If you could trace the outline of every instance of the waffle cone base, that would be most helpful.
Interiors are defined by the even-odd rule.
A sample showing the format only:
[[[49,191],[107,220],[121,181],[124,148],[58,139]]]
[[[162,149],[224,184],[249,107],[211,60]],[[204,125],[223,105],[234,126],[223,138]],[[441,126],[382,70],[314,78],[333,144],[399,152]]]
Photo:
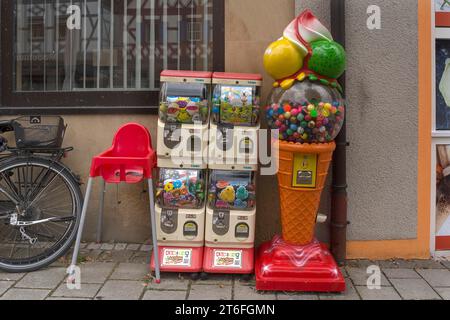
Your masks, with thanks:
[[[296,144],[284,142],[280,142],[279,153],[279,171],[278,176],[280,199],[281,214],[282,234],[284,241],[297,245],[307,245],[313,241],[316,222],[322,192],[324,188],[330,165],[333,153],[336,147],[335,143],[315,144]],[[317,162],[316,183],[314,188],[298,188],[293,186],[294,160],[296,154],[317,155]]]

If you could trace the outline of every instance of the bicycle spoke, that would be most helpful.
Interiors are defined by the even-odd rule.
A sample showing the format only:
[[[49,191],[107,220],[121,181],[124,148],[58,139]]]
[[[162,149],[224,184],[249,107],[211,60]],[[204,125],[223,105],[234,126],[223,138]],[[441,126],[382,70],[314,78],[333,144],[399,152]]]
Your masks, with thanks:
[[[6,194],[11,200],[15,200],[15,202],[20,202],[20,200],[21,200],[17,190],[14,184],[9,177],[5,175],[6,174],[2,172],[1,175],[3,179],[1,180],[4,181],[5,181],[10,190],[13,192],[13,195],[9,194],[4,188],[0,188],[3,190],[0,190]]]
[[[51,167],[47,168],[43,168],[33,184],[35,187],[31,190],[30,194],[30,198],[33,197],[35,197],[34,194],[36,190],[39,192],[39,190],[42,184],[47,177],[47,176],[51,171]],[[41,178],[41,176],[44,171],[46,171],[45,172]],[[37,183],[37,182],[40,177],[39,183]],[[27,199],[28,201],[31,199]]]
[[[73,192],[78,188],[78,184],[65,173],[65,167],[61,166],[54,162],[42,158],[36,162],[25,160],[16,164],[12,161],[5,166],[0,165],[0,262],[20,266],[25,266],[32,261],[36,262],[50,258],[63,246],[67,247],[68,238],[73,239],[76,233],[74,226],[80,213],[82,205],[79,193]],[[18,221],[22,226],[9,225],[11,216],[16,212]]]

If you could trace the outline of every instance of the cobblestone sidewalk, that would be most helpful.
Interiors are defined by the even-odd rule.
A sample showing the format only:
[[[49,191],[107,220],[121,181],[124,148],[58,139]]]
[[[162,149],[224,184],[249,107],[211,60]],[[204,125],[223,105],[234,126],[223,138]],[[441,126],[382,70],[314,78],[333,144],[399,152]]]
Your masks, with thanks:
[[[205,299],[220,300],[359,300],[377,300],[381,299],[394,300],[431,300],[450,300],[450,261],[415,261],[349,261],[342,269],[347,281],[347,291],[343,294],[307,294],[263,293],[255,292],[254,281],[244,281],[238,276],[220,276],[212,275],[206,280],[193,281],[186,275],[164,274],[162,284],[156,286],[151,280],[148,267],[151,247],[147,245],[131,244],[92,244],[82,244],[80,257],[82,277],[82,290],[67,290],[65,282],[65,272],[70,260],[67,256],[45,270],[27,274],[12,274],[0,273],[0,300],[93,300],[166,300],[201,300]],[[367,279],[367,266],[378,265],[382,271],[381,290],[369,290],[366,285]]]

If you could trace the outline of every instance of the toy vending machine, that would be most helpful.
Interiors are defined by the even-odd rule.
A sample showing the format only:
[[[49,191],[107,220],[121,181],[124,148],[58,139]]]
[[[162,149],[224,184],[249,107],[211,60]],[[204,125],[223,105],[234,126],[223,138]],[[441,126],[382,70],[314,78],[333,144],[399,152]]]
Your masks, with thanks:
[[[187,167],[206,169],[207,164],[203,156],[203,151],[207,149],[208,130],[210,109],[211,72],[179,71],[172,71],[166,70],[161,73],[161,89],[158,128],[158,141],[157,150],[159,167],[176,167],[180,168]]]
[[[203,150],[207,150],[207,134],[209,122],[211,79],[212,74],[207,72],[173,71],[163,71],[161,75],[161,100],[159,112],[158,135],[158,155],[159,179],[157,185],[157,196],[156,213],[158,221],[157,234],[161,264],[161,272],[182,272],[191,273],[195,276],[202,271],[204,243],[207,161],[203,157]],[[154,263],[152,256],[152,268]]]
[[[157,197],[156,214],[158,223],[157,230],[157,237],[161,260],[161,271],[166,272],[187,272],[195,274],[202,271],[204,240],[205,216],[205,202],[206,170],[180,169],[172,169],[164,168],[159,170],[159,179],[157,187]]]
[[[218,73],[213,73],[213,102],[209,142],[209,168],[228,170],[249,170],[253,171],[257,170],[258,158],[257,134],[260,127],[260,94],[262,82],[262,76],[258,74]]]
[[[213,77],[213,109],[210,133],[209,166],[210,171],[205,228],[205,250],[203,268],[205,273],[228,273],[248,275],[253,273],[254,267],[254,248],[256,213],[256,184],[255,179],[258,167],[259,96],[262,77],[257,75],[215,73]]]

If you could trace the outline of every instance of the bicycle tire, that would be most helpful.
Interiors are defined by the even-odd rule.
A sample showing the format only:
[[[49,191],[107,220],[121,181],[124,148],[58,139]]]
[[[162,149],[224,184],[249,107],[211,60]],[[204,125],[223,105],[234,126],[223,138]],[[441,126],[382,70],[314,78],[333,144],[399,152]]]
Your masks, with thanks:
[[[29,166],[45,168],[54,172],[66,185],[70,192],[72,198],[73,212],[73,220],[64,235],[50,248],[43,253],[35,257],[28,258],[28,261],[19,261],[15,262],[7,261],[0,256],[0,270],[12,273],[32,272],[49,266],[69,251],[76,237],[80,221],[83,202],[83,198],[79,182],[68,167],[57,161],[42,157],[33,156],[29,157],[14,157],[0,161],[0,174],[22,166]]]

